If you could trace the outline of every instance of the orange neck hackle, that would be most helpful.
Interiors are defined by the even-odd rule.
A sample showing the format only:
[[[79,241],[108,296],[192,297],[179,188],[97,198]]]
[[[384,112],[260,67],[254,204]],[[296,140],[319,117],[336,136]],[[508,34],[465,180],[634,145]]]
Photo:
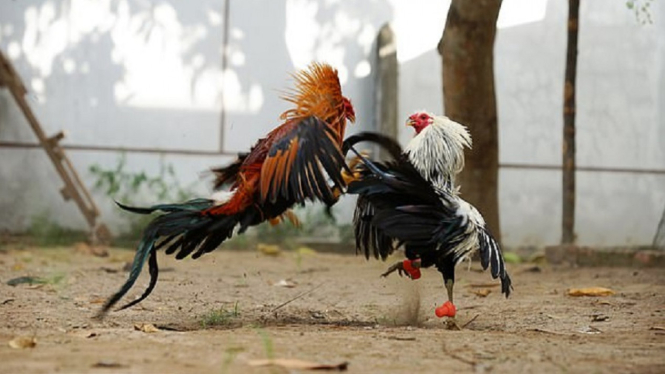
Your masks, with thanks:
[[[345,120],[355,121],[355,114],[349,100],[342,95],[337,70],[328,64],[315,62],[311,64],[307,70],[302,70],[294,74],[295,88],[284,95],[283,99],[296,105],[296,107],[285,111],[280,118],[284,120],[302,119],[311,116],[315,116],[332,125],[341,125],[339,132],[343,136]]]

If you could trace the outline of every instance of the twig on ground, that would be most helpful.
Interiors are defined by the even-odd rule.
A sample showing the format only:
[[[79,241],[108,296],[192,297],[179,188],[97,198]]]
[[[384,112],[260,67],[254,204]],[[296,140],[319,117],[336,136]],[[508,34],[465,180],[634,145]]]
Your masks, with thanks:
[[[529,329],[529,331],[539,332],[544,333],[558,335],[567,335],[567,334],[559,332],[548,330],[537,328],[533,328],[535,329]]]
[[[291,299],[279,305],[273,309],[272,308],[271,313],[273,313],[292,302],[298,299],[303,297],[319,288],[325,284],[325,282],[323,282],[318,285],[308,290],[297,295]]]
[[[462,326],[463,330],[465,328],[479,317],[479,314],[476,314],[476,315],[463,325]]]

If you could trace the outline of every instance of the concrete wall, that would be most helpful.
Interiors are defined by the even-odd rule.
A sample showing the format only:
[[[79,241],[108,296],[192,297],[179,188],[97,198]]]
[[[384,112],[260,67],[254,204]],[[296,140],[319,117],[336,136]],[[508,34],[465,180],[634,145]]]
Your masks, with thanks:
[[[442,113],[440,59],[435,49],[444,26],[447,1],[352,0],[328,1],[298,0],[201,0],[196,2],[162,1],[125,1],[28,0],[0,3],[0,48],[11,58],[30,90],[31,105],[49,134],[65,128],[69,155],[89,186],[96,183],[89,166],[115,167],[122,152],[95,149],[99,147],[124,147],[128,170],[156,174],[162,164],[173,165],[178,180],[203,195],[211,192],[202,173],[210,166],[224,164],[277,124],[277,116],[288,107],[278,96],[291,84],[288,74],[316,59],[330,62],[339,68],[344,91],[356,105],[359,125],[349,128],[356,132],[372,123],[374,77],[371,64],[374,37],[382,24],[390,21],[395,30],[400,68],[400,118],[420,108]],[[578,88],[578,183],[577,230],[581,244],[648,244],[652,239],[665,204],[665,41],[665,7],[654,1],[651,6],[652,25],[640,25],[623,2],[583,2],[581,12]],[[504,239],[507,245],[554,244],[560,239],[560,163],[562,87],[566,38],[566,2],[549,0],[504,0],[495,50],[500,130],[500,202]],[[64,226],[83,227],[85,223],[73,203],[63,203],[58,192],[61,183],[41,148],[25,148],[36,141],[10,97],[3,89],[0,93],[0,229],[20,230],[28,226],[35,216],[48,213]],[[124,222],[105,193],[95,192],[104,220],[116,228]],[[340,220],[349,222],[352,201],[346,200],[338,211]],[[155,197],[138,195],[135,200],[148,203]],[[404,128],[399,139],[406,142],[411,135]],[[661,171],[657,173],[625,172],[633,169]],[[163,153],[145,153],[149,148]]]

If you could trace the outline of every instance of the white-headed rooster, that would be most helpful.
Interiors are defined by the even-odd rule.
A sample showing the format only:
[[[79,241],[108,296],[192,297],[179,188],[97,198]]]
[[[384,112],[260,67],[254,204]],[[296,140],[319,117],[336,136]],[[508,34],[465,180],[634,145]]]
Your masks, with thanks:
[[[327,64],[314,63],[307,69],[294,74],[295,89],[283,97],[295,106],[281,115],[282,123],[254,145],[249,153],[239,154],[237,160],[227,167],[213,170],[216,176],[215,188],[230,185],[230,190],[223,201],[201,198],[178,204],[163,204],[145,208],[130,207],[119,204],[121,208],[136,213],[145,214],[161,212],[145,229],[134,259],[128,279],[121,289],[107,300],[98,316],[102,317],[131,289],[145,264],[148,260],[150,278],[149,286],[141,296],[120,309],[127,308],[143,300],[152,292],[158,278],[157,249],[164,248],[167,255],[174,254],[178,260],[191,255],[193,259],[213,250],[237,231],[242,234],[248,227],[267,221],[277,222],[284,218],[296,221],[289,209],[297,204],[318,200],[329,206],[335,203],[346,185],[341,172],[347,168],[341,149],[347,121],[355,122],[355,113],[351,101],[342,95],[337,71]]]
[[[349,137],[344,144],[344,154],[357,143],[365,141],[376,143],[386,149],[393,158],[387,162],[374,162],[357,153],[360,162],[355,165],[352,176],[345,176],[349,182],[347,193],[358,195],[354,218],[354,226],[357,251],[384,260],[398,248],[403,245],[407,259],[391,266],[382,276],[386,276],[395,271],[415,279],[420,278],[420,268],[435,266],[443,276],[444,283],[447,290],[448,301],[436,309],[436,316],[454,317],[457,309],[453,303],[453,289],[455,278],[455,266],[474,251],[478,249],[483,270],[490,267],[492,278],[500,278],[502,292],[508,297],[512,289],[511,280],[506,270],[501,250],[486,226],[482,215],[470,204],[459,197],[454,181],[464,164],[464,147],[471,147],[471,139],[465,127],[445,117],[437,117],[425,112],[419,112],[410,117],[406,124],[415,127],[416,134],[404,150],[392,139],[376,133],[362,133]]]

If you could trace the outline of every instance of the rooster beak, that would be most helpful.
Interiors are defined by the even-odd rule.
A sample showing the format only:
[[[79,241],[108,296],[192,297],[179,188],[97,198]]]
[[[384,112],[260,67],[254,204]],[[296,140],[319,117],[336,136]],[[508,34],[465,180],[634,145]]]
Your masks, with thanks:
[[[406,122],[406,126],[412,126],[412,127],[414,126],[416,122],[413,119],[409,118]]]

